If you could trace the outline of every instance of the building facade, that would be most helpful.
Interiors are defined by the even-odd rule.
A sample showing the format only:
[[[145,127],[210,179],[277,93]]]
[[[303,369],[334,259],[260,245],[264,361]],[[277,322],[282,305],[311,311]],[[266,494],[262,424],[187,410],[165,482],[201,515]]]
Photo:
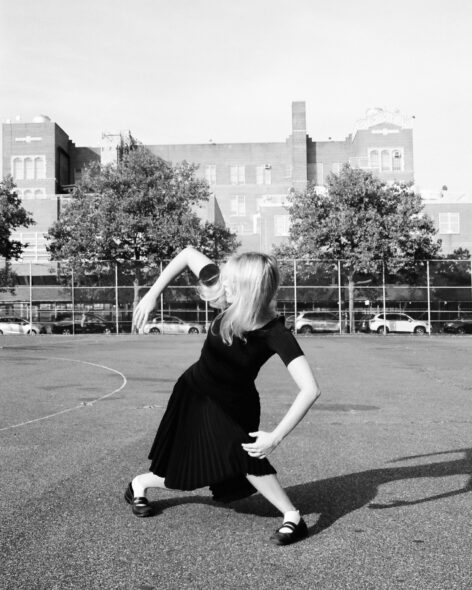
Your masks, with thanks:
[[[358,121],[352,133],[341,141],[315,141],[306,132],[306,102],[293,102],[292,107],[292,124],[288,138],[279,142],[163,145],[159,144],[145,146],[153,153],[172,163],[186,160],[199,166],[198,173],[208,181],[213,197],[207,207],[200,211],[201,216],[226,225],[237,233],[242,243],[242,250],[261,250],[266,251],[286,240],[289,230],[288,196],[292,190],[303,190],[308,182],[323,186],[330,172],[338,173],[343,164],[372,171],[384,180],[414,182],[413,135],[410,123],[397,112],[393,113],[379,109],[370,109],[363,120]],[[94,162],[110,163],[116,159],[123,134],[104,134],[101,147],[77,147],[60,127],[45,116],[39,116],[29,123],[14,122],[3,124],[3,173],[12,175],[27,209],[32,213],[38,225],[16,236],[30,244],[23,257],[24,262],[47,262],[44,235],[60,213],[61,203],[68,188],[78,180],[84,166]]]
[[[422,194],[424,207],[424,211],[431,217],[438,232],[437,237],[442,241],[442,252],[448,256],[460,248],[469,250],[472,255],[472,199],[468,194],[451,192],[446,190],[435,192],[430,192]]]

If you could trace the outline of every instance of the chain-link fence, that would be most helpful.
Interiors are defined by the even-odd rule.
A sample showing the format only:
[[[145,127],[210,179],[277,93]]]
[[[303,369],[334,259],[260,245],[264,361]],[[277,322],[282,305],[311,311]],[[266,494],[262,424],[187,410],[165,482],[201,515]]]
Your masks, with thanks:
[[[419,261],[394,275],[379,263],[378,272],[349,279],[349,267],[341,260],[325,261],[283,260],[279,262],[281,274],[281,285],[278,295],[278,312],[286,316],[288,325],[300,332],[337,332],[342,333],[374,330],[409,331],[415,330],[396,330],[394,322],[406,321],[405,314],[418,326],[425,323],[429,332],[441,332],[448,323],[472,318],[472,269],[470,260],[441,260]],[[30,264],[12,264],[0,268],[0,325],[10,320],[11,328],[0,328],[3,333],[10,331],[57,333],[107,332],[128,334],[132,328],[132,313],[135,304],[154,282],[167,260],[152,267],[136,263],[96,263],[73,269],[66,263]],[[195,278],[189,273],[184,273],[162,294],[151,320],[153,332],[192,332],[205,330],[215,313],[198,295]]]

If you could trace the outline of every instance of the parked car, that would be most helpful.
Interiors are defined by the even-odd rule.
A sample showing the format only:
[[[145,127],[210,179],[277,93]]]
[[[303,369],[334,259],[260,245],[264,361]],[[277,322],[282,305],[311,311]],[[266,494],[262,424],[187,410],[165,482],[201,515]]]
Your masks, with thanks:
[[[420,334],[430,333],[431,327],[428,322],[420,320],[416,320],[404,313],[386,313],[384,318],[384,313],[379,313],[369,320],[369,325],[370,331],[379,333],[379,334],[391,332],[411,333]]]
[[[472,316],[469,315],[456,318],[452,320],[445,322],[443,326],[443,332],[449,333],[460,334],[472,333]]]
[[[74,316],[74,320],[70,317],[51,323],[51,332],[57,334],[75,334],[102,333],[109,334],[116,331],[116,327],[114,323],[103,318],[97,314],[89,313],[79,313]]]
[[[0,334],[30,334],[35,335],[46,332],[45,328],[41,325],[36,323],[31,323],[26,319],[14,316],[4,316],[0,318]]]
[[[295,328],[297,333],[308,334],[318,332],[340,332],[340,326],[342,332],[345,332],[348,324],[344,318],[340,321],[338,315],[332,312],[319,311],[319,312],[306,311],[299,314],[295,320]]]
[[[155,317],[149,322],[144,325],[143,332],[146,334],[157,334],[161,333],[166,334],[196,334],[204,332],[204,328],[199,324],[186,322],[176,316],[164,315],[162,318],[160,315]]]

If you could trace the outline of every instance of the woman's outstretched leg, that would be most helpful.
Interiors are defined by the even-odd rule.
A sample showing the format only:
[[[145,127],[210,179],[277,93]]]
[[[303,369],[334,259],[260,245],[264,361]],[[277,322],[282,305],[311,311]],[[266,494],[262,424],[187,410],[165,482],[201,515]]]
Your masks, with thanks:
[[[158,476],[151,472],[147,472],[137,476],[133,479],[132,484],[133,491],[135,497],[145,497],[148,488],[166,488],[163,477]]]
[[[293,504],[285,491],[280,484],[276,476],[272,474],[263,476],[256,476],[247,474],[247,478],[260,494],[264,496],[267,500],[283,514],[283,525],[271,536],[270,540],[277,545],[286,545],[303,538],[307,536],[308,532],[306,524]]]
[[[165,488],[164,479],[150,472],[148,472],[143,474],[136,476],[130,484],[129,484],[124,496],[126,501],[131,505],[133,514],[139,517],[145,517],[153,515],[154,511],[146,497],[147,488]]]

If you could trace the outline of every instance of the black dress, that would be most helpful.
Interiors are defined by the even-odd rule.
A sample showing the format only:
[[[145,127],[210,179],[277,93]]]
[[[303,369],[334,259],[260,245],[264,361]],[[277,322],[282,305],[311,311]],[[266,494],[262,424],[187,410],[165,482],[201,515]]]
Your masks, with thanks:
[[[150,472],[165,478],[165,486],[172,489],[189,490],[210,486],[214,500],[228,502],[248,496],[256,491],[244,475],[249,474],[258,476],[277,473],[268,460],[250,457],[240,444],[255,441],[247,434],[258,430],[260,418],[260,401],[254,382],[261,367],[274,353],[278,354],[286,365],[303,353],[291,332],[284,327],[284,317],[276,317],[262,328],[247,333],[245,342],[235,336],[231,346],[226,345],[219,336],[218,323],[209,329],[199,360],[185,371],[176,383],[159,427],[149,455],[151,461]]]

